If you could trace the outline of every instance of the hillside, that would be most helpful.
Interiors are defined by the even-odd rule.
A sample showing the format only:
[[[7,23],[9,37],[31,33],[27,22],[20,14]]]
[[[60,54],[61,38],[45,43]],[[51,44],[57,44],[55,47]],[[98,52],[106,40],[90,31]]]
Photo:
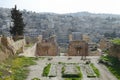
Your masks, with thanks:
[[[82,34],[86,33],[90,35],[92,38],[92,36],[97,34],[102,35],[104,35],[104,33],[111,33],[116,32],[118,36],[120,33],[120,15],[106,14],[96,14],[85,12],[72,13],[68,14],[64,14],[46,13],[37,13],[29,11],[23,10],[22,13],[23,13],[24,21],[26,25],[25,31],[25,35],[34,36],[36,36],[40,34],[44,35],[45,38],[51,36],[49,35],[56,34],[57,36],[57,41],[62,43],[67,42],[68,42],[68,34],[70,34],[72,32],[81,32]],[[0,8],[0,34],[8,34],[11,19],[10,16],[10,9],[2,8]]]

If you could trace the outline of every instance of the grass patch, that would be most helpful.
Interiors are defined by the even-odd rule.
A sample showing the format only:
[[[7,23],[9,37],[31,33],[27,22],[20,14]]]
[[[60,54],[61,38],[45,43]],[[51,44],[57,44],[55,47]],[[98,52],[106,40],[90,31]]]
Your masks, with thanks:
[[[114,74],[112,75],[115,75],[118,80],[120,80],[120,66],[118,67],[114,66],[116,67],[107,66],[109,70]]]
[[[107,60],[109,62],[113,64],[111,65],[109,65],[105,64],[109,70],[109,71],[113,73],[113,75],[115,75],[118,80],[120,80],[120,60],[119,62],[118,58],[109,56],[102,56],[102,58],[101,59],[105,61]]]
[[[1,80],[25,80],[29,72],[30,71],[26,68],[31,65],[35,65],[36,64],[34,60],[36,60],[34,58],[24,57],[13,57],[7,60],[3,63],[1,63],[0,68],[0,73],[1,71],[0,76]]]
[[[120,38],[116,38],[110,41],[113,42],[111,43],[118,45],[120,45]]]
[[[99,76],[100,78],[100,74],[99,70],[95,67],[93,63],[90,64],[90,65],[93,70],[98,78]]]
[[[44,68],[43,73],[42,75],[47,77],[50,71],[51,64],[50,63]]]
[[[78,69],[80,77],[82,78],[83,76],[81,71],[80,66],[76,66],[77,70]]]
[[[61,73],[63,74],[65,70],[65,67],[63,65]]]

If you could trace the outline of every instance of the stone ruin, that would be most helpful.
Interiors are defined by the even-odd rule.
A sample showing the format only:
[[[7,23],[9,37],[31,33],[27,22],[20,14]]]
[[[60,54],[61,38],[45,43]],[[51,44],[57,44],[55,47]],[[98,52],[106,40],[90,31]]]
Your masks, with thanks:
[[[0,50],[1,48],[0,53],[1,53],[0,56],[0,61],[1,61],[9,57],[10,56],[17,54],[18,50],[19,51],[23,52],[24,48],[24,47],[26,44],[26,43],[25,39],[21,39],[17,41],[15,41],[11,38],[13,37],[9,37],[1,36],[0,39]]]
[[[67,55],[70,56],[82,56],[82,58],[88,56],[88,52],[89,46],[88,48],[88,43],[90,40],[89,41],[89,36],[85,35],[83,35],[79,32],[73,32],[73,33],[69,35],[69,42]]]
[[[55,39],[55,36],[52,36],[46,39],[41,39],[40,37],[40,41],[37,43],[36,48],[36,56],[57,56],[58,54],[58,47],[57,43]]]
[[[68,56],[88,56],[88,43],[87,43],[84,41],[72,41],[69,43],[68,50]]]
[[[55,56],[59,55],[59,51],[58,44],[57,44],[55,36],[52,36],[48,38],[44,39],[43,39],[42,35],[38,36],[36,39],[38,40],[33,46],[28,48],[28,49],[25,50],[26,41],[25,39],[21,39],[17,41],[15,41],[11,38],[13,37],[3,37],[5,36],[0,37],[0,42],[2,46],[1,45],[2,52],[9,56],[10,55],[14,55],[19,51],[21,51],[20,53],[22,54],[20,55],[27,56],[32,56],[30,57],[35,56]],[[87,56],[88,54],[88,44],[84,41],[70,41],[70,43],[68,47],[68,56]]]
[[[118,58],[120,61],[120,45],[119,45],[112,43],[111,44],[111,45],[108,50],[109,50],[109,56],[112,56]]]
[[[101,39],[99,43],[99,47],[101,50],[105,50],[110,48],[111,46],[111,45],[110,41],[104,38],[102,39]]]

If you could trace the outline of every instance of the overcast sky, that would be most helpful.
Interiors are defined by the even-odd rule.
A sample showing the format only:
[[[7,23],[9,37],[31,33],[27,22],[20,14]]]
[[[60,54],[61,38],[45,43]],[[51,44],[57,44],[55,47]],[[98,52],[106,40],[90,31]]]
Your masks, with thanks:
[[[26,9],[28,11],[43,12],[50,12],[62,14],[65,13],[72,13],[77,12],[86,11],[94,13],[105,13],[120,14],[120,0],[0,0],[0,7],[10,8],[14,7],[15,3],[20,10]]]

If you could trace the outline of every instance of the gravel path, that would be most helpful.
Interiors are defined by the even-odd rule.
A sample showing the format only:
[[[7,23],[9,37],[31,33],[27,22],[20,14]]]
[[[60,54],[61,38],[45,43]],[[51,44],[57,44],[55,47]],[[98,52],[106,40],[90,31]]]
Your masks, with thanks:
[[[36,77],[41,79],[42,80],[63,80],[61,77],[62,73],[61,75],[61,71],[62,65],[60,64],[58,64],[58,62],[69,63],[76,63],[80,64],[85,62],[82,60],[81,61],[81,57],[76,56],[78,57],[70,57],[72,58],[65,56],[67,57],[63,57],[57,56],[56,57],[52,57],[52,60],[47,60],[51,57],[47,57],[44,59],[40,59],[37,61],[37,65],[34,65],[29,67],[30,71],[30,72],[26,80],[30,80]],[[91,59],[91,62],[94,63],[94,64],[99,70],[101,74],[100,78],[88,78],[87,79],[86,74],[82,68],[81,70],[83,74],[83,79],[81,80],[117,80],[107,69],[104,65],[98,64],[97,63],[97,59],[100,57],[93,57],[91,56],[86,58]],[[44,77],[42,75],[43,69],[46,65],[47,64],[49,63],[52,63],[57,64],[57,77],[52,78]]]
[[[30,72],[26,80],[30,80],[36,77],[41,79],[42,78],[44,80],[50,80],[43,77],[42,76],[43,69],[46,65],[45,60],[41,60],[41,59],[37,61],[37,65],[34,65],[29,67],[30,71]]]
[[[107,67],[102,64],[98,64],[96,59],[92,59],[92,61],[94,64],[99,70],[101,74],[100,73],[101,77],[100,75],[100,80],[116,80],[118,79],[114,76],[113,75],[110,71],[109,73],[109,70],[106,68]]]

